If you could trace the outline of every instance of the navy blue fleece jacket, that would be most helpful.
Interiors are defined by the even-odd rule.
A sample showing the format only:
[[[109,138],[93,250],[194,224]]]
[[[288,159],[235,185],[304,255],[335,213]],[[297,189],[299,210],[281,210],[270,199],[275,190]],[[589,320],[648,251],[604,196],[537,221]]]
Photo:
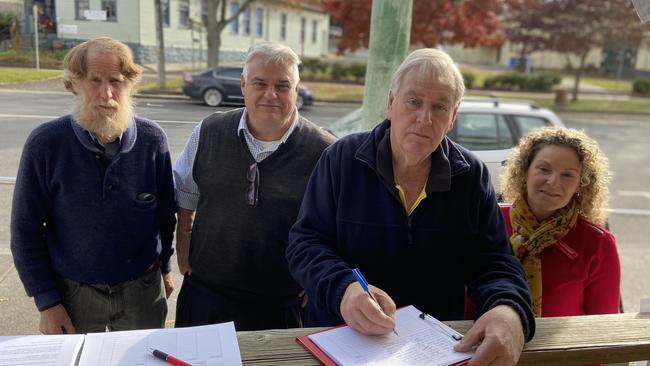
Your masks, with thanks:
[[[15,265],[28,295],[34,297],[39,311],[61,301],[55,282],[57,276],[88,284],[115,284],[136,278],[144,273],[157,258],[161,260],[163,273],[171,271],[170,258],[173,252],[172,244],[176,211],[170,155],[165,134],[161,128],[151,121],[136,117],[131,127],[122,135],[120,152],[109,161],[103,158],[100,150],[87,131],[83,129],[68,115],[38,126],[29,136],[24,146],[14,191],[11,221],[11,247]]]
[[[290,231],[287,257],[291,273],[309,295],[309,304],[306,310],[305,326],[329,326],[342,323],[340,304],[347,286],[355,280],[350,270],[359,266],[369,283],[386,291],[399,307],[411,305],[442,320],[463,319],[465,288],[477,304],[479,315],[500,304],[510,304],[520,315],[527,340],[534,335],[534,318],[530,305],[530,298],[521,264],[513,254],[486,167],[475,155],[446,138],[432,155],[432,166],[426,189],[427,196],[409,217],[400,199],[393,179],[389,135],[390,121],[385,121],[371,131],[345,137],[325,150],[310,179],[297,221]]]

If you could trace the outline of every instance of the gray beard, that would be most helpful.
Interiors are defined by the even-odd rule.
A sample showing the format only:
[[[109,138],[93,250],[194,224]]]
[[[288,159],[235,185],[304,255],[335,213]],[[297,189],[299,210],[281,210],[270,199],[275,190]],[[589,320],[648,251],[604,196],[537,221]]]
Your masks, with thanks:
[[[80,95],[76,95],[72,112],[75,120],[81,127],[87,130],[100,139],[107,141],[113,141],[129,128],[133,122],[133,104],[131,97],[123,97],[114,113],[107,113],[96,108],[93,102],[86,101],[84,96]]]

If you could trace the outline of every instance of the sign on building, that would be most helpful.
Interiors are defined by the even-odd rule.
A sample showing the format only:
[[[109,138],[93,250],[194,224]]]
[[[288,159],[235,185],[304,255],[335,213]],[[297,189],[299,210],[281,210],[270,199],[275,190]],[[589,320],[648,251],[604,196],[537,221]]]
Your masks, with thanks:
[[[75,34],[79,33],[78,32],[77,25],[63,24],[59,24],[58,27],[58,33]]]
[[[84,16],[87,20],[106,21],[107,19],[107,12],[104,10],[84,10]]]

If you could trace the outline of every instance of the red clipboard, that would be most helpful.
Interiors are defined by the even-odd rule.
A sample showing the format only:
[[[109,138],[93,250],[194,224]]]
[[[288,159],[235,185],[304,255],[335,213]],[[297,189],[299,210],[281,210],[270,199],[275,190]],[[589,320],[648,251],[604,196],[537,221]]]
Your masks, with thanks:
[[[338,366],[336,362],[333,360],[316,345],[307,335],[305,335],[296,337],[296,341],[309,351],[309,352],[325,366]]]

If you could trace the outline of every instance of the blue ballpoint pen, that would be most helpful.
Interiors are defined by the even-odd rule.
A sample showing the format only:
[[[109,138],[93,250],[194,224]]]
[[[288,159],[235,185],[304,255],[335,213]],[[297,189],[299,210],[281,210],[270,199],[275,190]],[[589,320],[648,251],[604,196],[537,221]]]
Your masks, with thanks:
[[[366,294],[378,305],[379,305],[379,303],[372,293],[369,290],[369,285],[367,281],[358,268],[353,268],[352,272],[356,279],[359,283]],[[396,335],[399,335],[394,328],[393,331]]]

